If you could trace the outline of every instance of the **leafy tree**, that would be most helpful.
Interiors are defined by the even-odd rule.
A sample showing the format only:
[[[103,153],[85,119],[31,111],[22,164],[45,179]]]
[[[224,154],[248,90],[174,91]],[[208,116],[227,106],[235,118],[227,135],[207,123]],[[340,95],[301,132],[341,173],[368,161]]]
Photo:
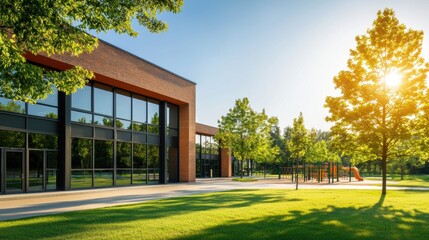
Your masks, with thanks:
[[[269,127],[269,119],[264,112],[258,113],[251,108],[247,98],[245,98],[236,100],[234,108],[229,109],[229,112],[218,121],[219,132],[215,136],[216,141],[220,144],[222,148],[229,148],[234,156],[241,164],[241,169],[243,170],[243,162],[249,159],[259,158],[262,155],[266,156],[267,154],[265,147],[269,146],[266,141],[266,137],[268,136]],[[243,177],[243,172],[241,170],[241,177]]]
[[[326,142],[323,140],[319,141],[317,141],[310,145],[307,152],[306,151],[305,157],[307,162],[316,163],[327,161],[329,157],[329,150],[328,150]]]
[[[264,111],[260,115],[261,119],[261,123],[259,126],[259,142],[255,156],[252,158],[257,162],[264,164],[264,176],[265,178],[266,171],[265,167],[266,163],[278,163],[281,159],[280,152],[280,148],[277,144],[282,143],[281,139],[273,138],[272,131],[276,126],[279,134],[275,136],[281,136],[279,129],[277,125],[278,123],[278,119],[274,117],[270,118],[266,115]],[[274,141],[277,140],[277,142]]]
[[[285,127],[283,132],[284,148],[284,155],[285,161],[287,161],[291,160],[291,155],[290,148],[289,144],[291,143],[290,141],[292,137],[291,138],[292,129],[289,125],[288,127]]]
[[[287,145],[289,149],[291,155],[290,155],[293,160],[301,160],[305,155],[308,149],[310,142],[309,136],[307,130],[304,125],[304,119],[302,113],[300,113],[299,117],[294,119],[293,122],[293,126],[290,133],[291,136],[287,143]]]
[[[405,175],[407,167],[420,167],[424,165],[425,160],[427,152],[421,151],[420,144],[420,140],[417,135],[405,140],[398,141],[392,148],[392,153],[390,157],[392,161],[393,168],[399,169],[401,180],[403,180]]]
[[[377,13],[377,18],[373,23],[373,27],[367,30],[366,34],[356,37],[357,47],[350,51],[350,58],[347,64],[349,69],[340,72],[334,79],[335,87],[342,93],[337,97],[326,97],[326,106],[331,113],[327,120],[335,123],[336,132],[345,135],[354,135],[357,143],[363,146],[381,158],[383,174],[382,194],[386,194],[386,163],[392,147],[397,141],[409,138],[412,131],[412,120],[420,112],[426,87],[425,79],[428,69],[428,65],[420,55],[423,38],[423,32],[405,28],[405,24],[400,24],[392,9],[386,9]],[[397,86],[389,85],[395,75],[400,81]]]
[[[59,90],[69,94],[84,86],[88,79],[94,77],[93,73],[78,66],[65,71],[48,71],[41,67],[27,62],[24,56],[26,53],[51,55],[56,54],[70,54],[74,56],[84,53],[91,53],[98,45],[97,38],[85,32],[92,29],[98,32],[106,32],[112,30],[120,34],[124,33],[133,36],[137,36],[131,25],[133,19],[151,32],[161,32],[167,30],[167,24],[157,19],[157,14],[166,11],[178,13],[183,5],[183,0],[169,0],[163,1],[141,0],[113,1],[83,1],[67,0],[45,1],[11,0],[2,0],[0,8],[0,96],[11,99],[34,103],[39,99],[43,99],[52,93],[52,84]]]

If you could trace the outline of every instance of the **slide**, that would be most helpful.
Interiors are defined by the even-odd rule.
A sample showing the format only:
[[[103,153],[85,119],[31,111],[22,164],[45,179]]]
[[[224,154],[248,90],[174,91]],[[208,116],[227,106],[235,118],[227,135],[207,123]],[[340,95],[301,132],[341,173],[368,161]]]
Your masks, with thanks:
[[[351,171],[353,172],[355,178],[359,181],[364,181],[364,180],[360,175],[358,169],[355,167],[351,167]],[[349,167],[342,167],[342,170],[344,170],[348,172],[349,171]]]

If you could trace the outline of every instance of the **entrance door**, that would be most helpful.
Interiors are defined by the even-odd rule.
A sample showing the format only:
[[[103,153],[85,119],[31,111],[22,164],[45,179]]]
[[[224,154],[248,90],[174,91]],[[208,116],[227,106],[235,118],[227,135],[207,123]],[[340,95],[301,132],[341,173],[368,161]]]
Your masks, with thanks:
[[[23,151],[18,151],[12,150],[14,151],[5,150],[5,187],[6,193],[20,193],[24,191],[24,155]]]
[[[41,191],[45,190],[44,185],[44,177],[45,173],[44,168],[44,151],[42,150],[30,150],[29,153],[29,169],[28,173],[29,187],[29,191]]]
[[[28,175],[29,187],[29,191],[32,192],[51,190],[56,190],[57,186],[58,162],[58,151],[52,150],[29,150],[29,168]]]

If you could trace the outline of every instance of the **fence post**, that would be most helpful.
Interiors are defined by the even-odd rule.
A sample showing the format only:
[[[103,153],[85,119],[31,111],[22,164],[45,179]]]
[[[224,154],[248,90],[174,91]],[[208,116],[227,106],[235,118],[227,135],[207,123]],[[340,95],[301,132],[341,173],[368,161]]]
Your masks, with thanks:
[[[299,175],[298,166],[298,160],[296,160],[296,172],[295,176],[296,186],[296,190],[298,190],[298,173]]]
[[[330,170],[331,166],[331,162],[328,162],[328,170],[327,168],[328,172],[328,184],[332,183],[331,182],[331,168]]]
[[[349,162],[349,182],[351,182],[351,162]]]
[[[320,183],[321,179],[321,164],[319,161],[318,166],[318,183]]]
[[[337,172],[336,170],[337,178],[337,182],[339,182],[339,162],[337,162]]]
[[[304,183],[306,179],[305,174],[305,159],[302,164],[303,168],[302,170],[304,170],[302,172],[304,180]]]

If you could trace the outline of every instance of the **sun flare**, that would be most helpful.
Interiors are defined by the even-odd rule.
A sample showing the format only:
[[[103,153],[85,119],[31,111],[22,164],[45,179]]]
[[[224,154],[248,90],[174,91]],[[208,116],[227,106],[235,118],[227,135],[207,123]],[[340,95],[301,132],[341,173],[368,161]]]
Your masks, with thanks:
[[[393,71],[389,73],[388,73],[385,78],[386,85],[390,87],[396,87],[401,84],[402,79],[402,75],[397,71]]]

